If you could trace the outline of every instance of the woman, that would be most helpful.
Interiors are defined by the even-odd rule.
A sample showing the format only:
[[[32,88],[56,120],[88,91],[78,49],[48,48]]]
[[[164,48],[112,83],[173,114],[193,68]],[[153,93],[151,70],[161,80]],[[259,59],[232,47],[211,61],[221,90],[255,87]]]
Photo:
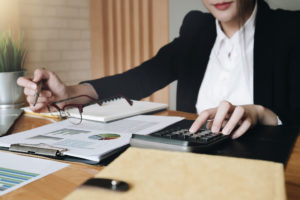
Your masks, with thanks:
[[[191,132],[195,132],[209,119],[213,119],[212,132],[222,131],[223,134],[232,134],[232,138],[237,138],[244,134],[249,128],[257,124],[276,125],[281,121],[285,124],[296,124],[300,122],[300,97],[298,92],[300,85],[297,77],[300,71],[300,45],[299,38],[300,32],[298,26],[300,17],[298,12],[293,12],[280,10],[272,11],[263,0],[202,0],[211,14],[206,14],[199,11],[192,11],[185,17],[180,32],[180,36],[160,50],[156,56],[137,67],[122,74],[84,82],[89,84],[82,84],[71,86],[65,86],[54,73],[44,70],[35,70],[33,80],[23,77],[18,80],[18,84],[25,87],[24,91],[33,111],[42,111],[48,102],[82,94],[87,94],[96,98],[104,98],[117,94],[122,94],[133,99],[141,99],[164,87],[173,81],[178,79],[177,94],[177,110],[188,112],[198,112],[199,116],[190,129]],[[36,106],[32,106],[37,81],[43,79],[47,79],[47,88],[42,93]],[[223,122],[228,122],[222,129]]]

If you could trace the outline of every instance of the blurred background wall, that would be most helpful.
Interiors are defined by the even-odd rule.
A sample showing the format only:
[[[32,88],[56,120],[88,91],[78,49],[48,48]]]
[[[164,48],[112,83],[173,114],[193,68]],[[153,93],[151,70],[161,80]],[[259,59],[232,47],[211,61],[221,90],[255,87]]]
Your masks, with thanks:
[[[20,22],[20,28],[24,34],[24,39],[25,45],[28,49],[28,58],[26,64],[26,68],[30,75],[36,67],[44,67],[52,70],[58,73],[61,78],[68,84],[78,83],[80,81],[91,78],[90,67],[91,67],[90,26],[90,19],[89,0],[19,0]]]
[[[14,33],[18,34],[20,33],[24,34],[24,44],[28,51],[28,55],[25,67],[30,77],[35,69],[43,67],[56,72],[60,76],[62,80],[68,84],[74,84],[87,79],[97,78],[122,72],[138,65],[142,62],[154,56],[158,49],[169,41],[168,12],[168,0],[0,0],[0,8],[4,13],[0,13],[1,31],[10,30]],[[166,88],[146,99],[148,100],[169,103],[169,88]]]

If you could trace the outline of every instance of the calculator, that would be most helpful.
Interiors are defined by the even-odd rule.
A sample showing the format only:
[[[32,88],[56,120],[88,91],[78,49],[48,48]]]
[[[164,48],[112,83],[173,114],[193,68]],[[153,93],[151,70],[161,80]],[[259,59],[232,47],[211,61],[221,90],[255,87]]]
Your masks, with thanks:
[[[204,152],[209,150],[213,148],[219,144],[229,139],[231,137],[228,135],[224,135],[221,133],[214,133],[207,129],[201,129],[194,133],[189,132],[189,127],[185,128],[181,126],[172,126],[172,127],[164,129],[161,131],[153,133],[149,135],[143,135],[133,134],[129,144],[134,147],[149,148],[167,150],[175,151],[192,152]]]

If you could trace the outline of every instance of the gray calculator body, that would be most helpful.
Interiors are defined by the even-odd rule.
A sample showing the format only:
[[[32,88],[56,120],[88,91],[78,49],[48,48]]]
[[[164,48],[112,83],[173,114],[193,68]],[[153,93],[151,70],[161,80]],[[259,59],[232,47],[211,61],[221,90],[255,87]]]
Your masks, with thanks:
[[[190,133],[187,128],[183,128],[182,126],[172,126],[161,131],[147,135],[143,135],[133,134],[130,143],[131,146],[143,148],[147,148],[167,150],[173,151],[192,152],[204,152],[211,149],[230,138],[230,136],[219,133],[213,133],[209,130],[202,129],[195,133]]]

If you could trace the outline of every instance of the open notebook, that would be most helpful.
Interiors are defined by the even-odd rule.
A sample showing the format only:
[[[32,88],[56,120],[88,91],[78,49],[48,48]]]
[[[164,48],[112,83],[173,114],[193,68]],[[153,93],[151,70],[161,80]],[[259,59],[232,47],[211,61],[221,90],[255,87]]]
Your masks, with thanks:
[[[121,98],[116,100],[103,103],[101,107],[97,104],[93,104],[83,108],[82,119],[104,122],[108,122],[128,117],[136,115],[148,113],[156,111],[163,110],[168,108],[167,104],[158,103],[143,101],[134,101],[132,106],[129,105],[125,99]],[[32,112],[28,107],[24,108],[25,113],[32,114],[37,114]],[[49,117],[54,117],[49,113],[37,113],[39,115]],[[79,117],[78,112],[74,111],[73,113],[74,117]]]

